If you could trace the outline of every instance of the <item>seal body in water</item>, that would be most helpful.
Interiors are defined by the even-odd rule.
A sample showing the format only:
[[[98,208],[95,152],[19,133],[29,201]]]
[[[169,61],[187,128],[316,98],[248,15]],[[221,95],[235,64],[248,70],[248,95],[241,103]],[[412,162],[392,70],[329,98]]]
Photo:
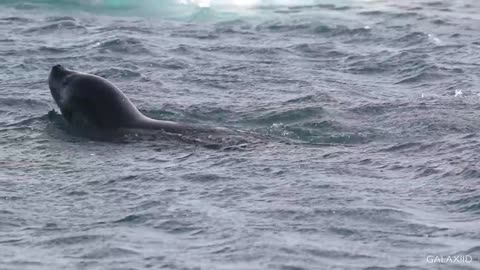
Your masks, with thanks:
[[[74,124],[80,122],[92,127],[104,130],[109,130],[130,128],[135,129],[158,129],[173,133],[182,133],[200,131],[224,131],[220,128],[207,128],[184,124],[171,121],[165,121],[152,119],[145,116],[139,111],[126,95],[113,84],[107,80],[95,75],[82,73],[67,69],[60,65],[56,65],[51,70],[49,77],[49,86],[51,93],[63,116],[69,123]]]

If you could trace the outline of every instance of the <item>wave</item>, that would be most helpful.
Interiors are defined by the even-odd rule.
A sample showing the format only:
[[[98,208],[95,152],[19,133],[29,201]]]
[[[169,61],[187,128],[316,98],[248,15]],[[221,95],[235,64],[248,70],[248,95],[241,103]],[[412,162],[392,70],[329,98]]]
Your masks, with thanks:
[[[112,13],[173,18],[200,19],[230,16],[241,11],[250,10],[253,8],[286,7],[293,11],[299,8],[318,7],[327,7],[335,9],[339,7],[338,5],[351,3],[359,0],[343,0],[339,1],[331,0],[139,0],[35,0],[23,1],[20,3],[15,0],[2,0],[0,6],[5,5],[24,10],[34,9],[39,7],[59,9],[69,11],[83,11],[105,13]],[[215,11],[221,11],[219,15]],[[222,11],[228,11],[224,15]]]
[[[129,8],[143,6],[153,6],[178,4],[183,5],[190,5],[202,7],[219,6],[290,6],[297,7],[313,5],[319,5],[327,7],[335,7],[334,3],[340,2],[344,3],[353,2],[346,0],[342,1],[328,0],[140,0],[142,1],[136,0],[32,0],[28,1],[22,1],[22,5],[35,4],[49,4],[61,6],[90,6],[112,8]],[[14,0],[5,0],[1,3],[10,4],[18,4],[18,1]]]

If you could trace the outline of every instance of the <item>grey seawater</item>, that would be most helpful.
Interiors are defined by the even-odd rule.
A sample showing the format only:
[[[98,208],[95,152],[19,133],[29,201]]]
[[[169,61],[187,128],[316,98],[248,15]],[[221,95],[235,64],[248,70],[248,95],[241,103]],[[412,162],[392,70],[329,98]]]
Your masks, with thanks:
[[[480,269],[480,36],[480,3],[474,0],[406,1],[383,1],[299,2],[295,5],[266,5],[248,8],[194,8],[166,3],[165,8],[95,5],[101,1],[58,1],[3,1],[0,5],[0,224],[0,269],[289,269]],[[212,150],[192,143],[157,137],[118,142],[92,140],[70,132],[55,110],[46,82],[50,67],[60,63],[70,68],[101,75],[117,84],[146,115],[157,118],[238,129],[259,135],[263,142],[238,151]],[[456,256],[464,261],[433,261],[434,257]]]

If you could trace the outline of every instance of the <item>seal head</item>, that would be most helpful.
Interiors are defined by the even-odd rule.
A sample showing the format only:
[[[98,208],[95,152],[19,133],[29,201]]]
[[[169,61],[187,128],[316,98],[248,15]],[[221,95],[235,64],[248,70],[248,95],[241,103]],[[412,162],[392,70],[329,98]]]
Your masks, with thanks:
[[[59,107],[63,107],[59,104],[62,104],[62,95],[64,92],[62,91],[63,87],[61,86],[64,86],[68,84],[68,77],[73,73],[62,66],[60,65],[55,65],[52,69],[50,73],[48,83],[49,81],[49,86],[52,96]]]
[[[51,93],[63,116],[70,124],[79,125],[109,130],[122,128],[159,129],[163,130],[167,132],[180,133],[200,131],[207,132],[224,132],[226,129],[216,128],[208,128],[178,123],[171,121],[156,120],[144,116],[121,90],[117,88],[114,84],[103,78],[95,75],[78,72],[67,69],[60,65],[55,65],[51,70],[48,82]]]
[[[60,65],[56,65],[52,69],[49,76],[49,88],[54,99],[66,120],[71,123],[77,123],[80,121],[85,124],[91,125],[96,127],[109,129],[114,128],[127,127],[131,126],[139,120],[143,120],[143,116],[133,104],[118,88],[108,81],[101,77],[69,70]]]

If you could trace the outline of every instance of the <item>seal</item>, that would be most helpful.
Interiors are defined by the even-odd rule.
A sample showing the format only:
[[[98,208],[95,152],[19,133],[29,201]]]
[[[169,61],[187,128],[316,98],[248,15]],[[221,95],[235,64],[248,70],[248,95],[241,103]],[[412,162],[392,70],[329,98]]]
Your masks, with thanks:
[[[131,129],[149,129],[162,130],[169,133],[206,132],[220,132],[225,130],[221,128],[207,128],[170,121],[158,120],[147,117],[141,113],[125,94],[118,88],[114,84],[103,78],[95,75],[83,73],[67,69],[60,65],[55,65],[51,70],[48,80],[50,91],[64,118],[71,124],[76,124],[81,123],[96,128],[104,130]]]

